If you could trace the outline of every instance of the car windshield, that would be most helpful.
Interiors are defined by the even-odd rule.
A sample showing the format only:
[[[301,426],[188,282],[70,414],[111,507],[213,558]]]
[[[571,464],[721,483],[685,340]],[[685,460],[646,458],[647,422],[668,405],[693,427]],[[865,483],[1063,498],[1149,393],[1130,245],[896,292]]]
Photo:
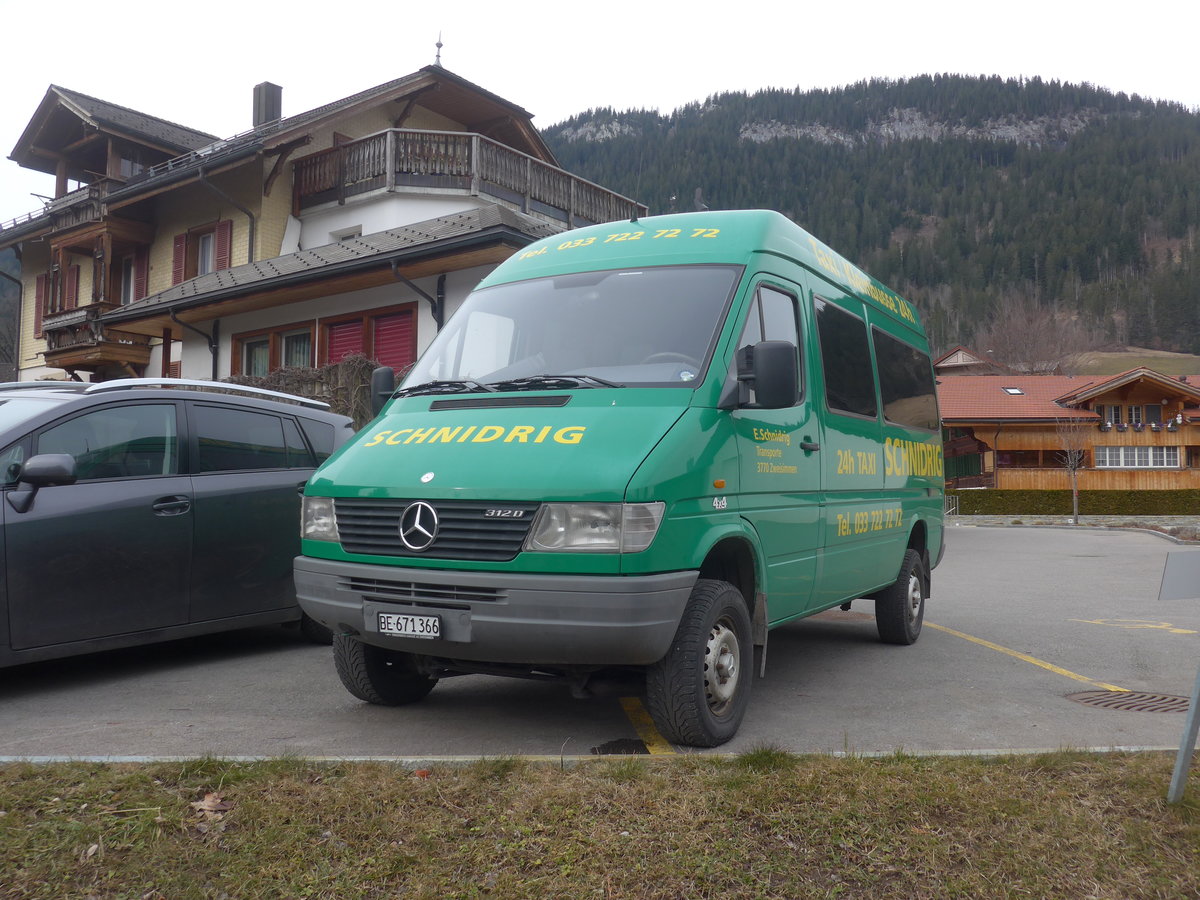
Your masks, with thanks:
[[[737,266],[696,265],[601,271],[550,277],[495,286],[472,293],[407,376],[401,388],[406,394],[642,386],[697,386],[701,379],[719,326],[741,271]]]

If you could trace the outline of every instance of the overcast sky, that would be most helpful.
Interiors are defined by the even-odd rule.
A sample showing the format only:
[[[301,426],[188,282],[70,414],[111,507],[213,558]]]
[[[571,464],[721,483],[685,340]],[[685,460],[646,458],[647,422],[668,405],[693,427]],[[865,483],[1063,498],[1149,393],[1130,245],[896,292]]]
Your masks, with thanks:
[[[293,115],[433,64],[440,32],[442,66],[532,112],[541,129],[593,107],[656,109],[664,113],[722,91],[833,87],[875,77],[896,78],[935,72],[1089,82],[1112,90],[1178,102],[1200,111],[1200,78],[1195,50],[1200,8],[1193,0],[1070,3],[1054,0],[977,3],[937,0],[832,2],[672,3],[589,0],[412,3],[364,1],[313,4],[210,0],[196,7],[104,6],[89,0],[60,0],[49,6],[0,0],[4,69],[0,123],[0,223],[41,207],[36,195],[53,193],[53,177],[25,171],[7,158],[51,83],[226,138],[250,128],[252,87],[265,80],[283,86],[283,114]]]

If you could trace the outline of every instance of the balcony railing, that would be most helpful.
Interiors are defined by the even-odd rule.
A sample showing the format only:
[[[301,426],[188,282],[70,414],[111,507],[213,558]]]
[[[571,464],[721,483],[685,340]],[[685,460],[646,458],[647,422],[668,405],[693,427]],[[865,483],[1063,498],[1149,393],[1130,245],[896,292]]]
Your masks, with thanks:
[[[344,203],[348,197],[380,189],[415,188],[449,189],[506,201],[525,212],[542,214],[573,226],[612,221],[647,214],[648,207],[478,134],[392,129],[295,160],[294,167],[294,212],[327,202]]]
[[[99,220],[102,214],[101,201],[107,192],[107,181],[100,181],[83,187],[47,202],[41,210],[34,211],[0,224],[0,233],[21,226],[47,219],[51,220],[55,228],[66,228]]]

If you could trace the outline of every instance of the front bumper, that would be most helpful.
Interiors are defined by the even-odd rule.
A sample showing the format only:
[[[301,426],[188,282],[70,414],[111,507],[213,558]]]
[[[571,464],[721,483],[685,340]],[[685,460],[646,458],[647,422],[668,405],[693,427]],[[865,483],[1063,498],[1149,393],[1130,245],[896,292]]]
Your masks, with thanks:
[[[338,633],[350,633],[367,643],[426,656],[482,662],[574,666],[647,665],[662,659],[669,647],[699,572],[691,571],[639,576],[581,576],[417,569],[296,557],[294,568],[299,605],[308,615]],[[437,640],[379,634],[377,622],[379,612],[439,616],[443,635]]]

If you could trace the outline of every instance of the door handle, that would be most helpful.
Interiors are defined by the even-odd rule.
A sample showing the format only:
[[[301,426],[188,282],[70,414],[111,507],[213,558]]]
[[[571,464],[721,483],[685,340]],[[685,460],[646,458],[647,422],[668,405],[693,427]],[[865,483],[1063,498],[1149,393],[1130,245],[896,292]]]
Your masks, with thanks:
[[[802,441],[799,446],[804,452],[812,452],[820,449],[820,443],[811,441]]]
[[[186,496],[178,495],[160,498],[153,503],[152,508],[156,515],[169,516],[179,515],[187,512],[190,508],[190,498]]]

